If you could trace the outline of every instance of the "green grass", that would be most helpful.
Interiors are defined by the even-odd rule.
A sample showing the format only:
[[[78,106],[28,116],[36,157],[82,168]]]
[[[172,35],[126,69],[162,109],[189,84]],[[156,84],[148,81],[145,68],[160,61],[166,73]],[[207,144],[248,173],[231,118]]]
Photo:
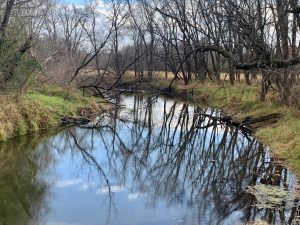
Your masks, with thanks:
[[[300,176],[300,137],[299,133],[300,129],[300,120],[299,115],[295,113],[291,110],[286,112],[286,114],[278,123],[258,130],[256,134],[258,138],[262,140],[265,143],[269,145],[272,151],[282,158],[285,158],[288,166],[292,167],[295,172]]]
[[[74,99],[68,100],[60,96],[50,96],[36,92],[27,93],[24,97],[28,99],[30,101],[34,101],[51,110],[55,112],[59,115],[67,115],[65,114],[73,115],[77,114],[77,110],[81,107],[85,107],[84,106],[89,103],[87,99]]]
[[[0,101],[1,106],[0,111],[0,141],[5,141],[13,137],[48,128],[58,126],[61,116],[66,115],[73,116],[78,115],[79,110],[83,108],[91,102],[99,101],[100,100],[92,97],[87,98],[83,98],[78,90],[74,88],[63,88],[52,86],[42,86],[38,88],[34,88],[21,96],[17,99],[13,99],[13,95],[9,94],[0,94]]]

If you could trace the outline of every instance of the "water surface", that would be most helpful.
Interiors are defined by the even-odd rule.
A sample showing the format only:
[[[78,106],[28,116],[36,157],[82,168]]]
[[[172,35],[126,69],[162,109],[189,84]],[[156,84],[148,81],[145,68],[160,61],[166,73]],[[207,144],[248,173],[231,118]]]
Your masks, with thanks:
[[[123,96],[116,101],[120,104],[126,106],[101,117],[95,126],[83,127],[73,127],[59,131],[19,138],[0,145],[0,225],[41,225],[98,225],[102,224],[117,225],[192,225],[208,224],[217,225],[235,225],[258,218],[266,220],[273,224],[297,224],[299,203],[296,199],[290,204],[283,202],[272,209],[257,207],[255,197],[245,191],[249,185],[263,184],[276,186],[291,192],[297,190],[297,181],[294,174],[278,163],[276,159],[270,155],[267,148],[252,137],[229,125],[215,119],[222,112],[208,108],[202,108],[165,98],[136,95]]]

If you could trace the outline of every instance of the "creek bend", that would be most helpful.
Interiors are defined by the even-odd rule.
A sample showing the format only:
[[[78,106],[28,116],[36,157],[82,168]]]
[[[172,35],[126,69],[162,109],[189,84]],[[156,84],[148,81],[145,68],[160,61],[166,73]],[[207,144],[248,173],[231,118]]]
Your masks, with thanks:
[[[214,120],[204,115],[221,116],[221,111],[208,108],[201,108],[178,101],[161,97],[152,97],[140,95],[121,95],[117,102],[125,107],[117,109],[110,114],[103,114],[97,126],[73,127],[53,133],[21,137],[0,145],[0,177],[0,225],[94,225],[99,224],[122,225],[195,225],[206,224],[227,225],[242,224],[257,218],[265,220],[272,224],[299,224],[299,198],[286,198],[275,205],[270,206],[267,201],[257,204],[257,198],[246,191],[248,186],[259,185],[275,187],[288,193],[295,193],[298,189],[298,182],[294,174],[278,162],[269,152],[268,148],[250,136],[227,124]]]

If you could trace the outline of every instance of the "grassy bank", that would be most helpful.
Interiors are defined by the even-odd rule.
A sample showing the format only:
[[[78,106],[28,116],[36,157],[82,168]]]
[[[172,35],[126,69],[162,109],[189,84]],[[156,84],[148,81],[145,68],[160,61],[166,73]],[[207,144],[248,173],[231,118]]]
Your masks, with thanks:
[[[72,87],[61,88],[56,86],[41,86],[37,88],[32,88],[24,94],[15,99],[13,93],[5,93],[0,94],[0,102],[1,106],[0,111],[0,141],[4,141],[15,136],[19,136],[28,133],[60,125],[59,121],[62,115],[67,115],[74,116],[78,114],[79,110],[96,99],[94,98],[83,98],[78,90]]]
[[[299,133],[300,129],[300,110],[296,107],[288,107],[283,105],[278,99],[275,93],[270,93],[266,102],[260,102],[258,99],[259,88],[257,85],[249,86],[238,84],[234,86],[227,84],[220,85],[212,83],[195,83],[185,86],[181,82],[177,82],[172,86],[175,93],[188,98],[198,104],[219,108],[223,108],[226,113],[234,117],[234,119],[238,121],[247,116],[259,117],[273,113],[279,113],[284,116],[276,123],[263,125],[257,129],[255,134],[258,139],[269,146],[272,152],[276,154],[280,159],[284,159],[286,164],[294,170],[299,177],[300,173],[300,137]],[[168,86],[169,81],[164,79],[157,79],[157,80],[144,84],[140,84],[141,89],[145,85],[145,87],[164,88]]]

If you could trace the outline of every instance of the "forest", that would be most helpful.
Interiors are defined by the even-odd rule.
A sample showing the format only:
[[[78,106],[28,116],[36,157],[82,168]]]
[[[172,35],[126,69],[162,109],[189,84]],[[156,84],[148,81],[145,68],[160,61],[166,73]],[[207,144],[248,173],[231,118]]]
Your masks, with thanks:
[[[2,2],[0,34],[1,62],[0,84],[2,90],[24,90],[35,78],[44,83],[53,83],[62,85],[73,84],[80,85],[90,70],[97,78],[94,86],[107,87],[106,81],[114,81],[112,88],[121,82],[126,72],[138,77],[154,78],[159,73],[161,78],[170,76],[173,80],[182,80],[186,85],[193,81],[204,82],[208,80],[221,84],[224,80],[228,80],[232,86],[241,79],[249,86],[255,81],[259,88],[259,100],[265,101],[269,91],[275,92],[282,103],[288,105],[298,104],[299,84],[298,64],[300,63],[299,50],[300,7],[297,0],[193,0],[163,0],[118,0],[90,1],[80,4],[61,3],[50,0],[11,0]]]

